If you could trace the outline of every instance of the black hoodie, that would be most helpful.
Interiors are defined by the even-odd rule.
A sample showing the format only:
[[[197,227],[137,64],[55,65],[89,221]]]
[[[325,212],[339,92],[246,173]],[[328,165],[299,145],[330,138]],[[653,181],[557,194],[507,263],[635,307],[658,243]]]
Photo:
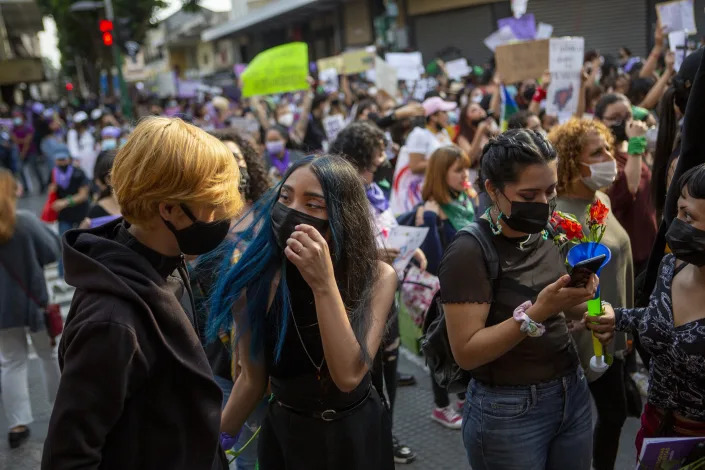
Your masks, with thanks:
[[[186,276],[181,258],[164,257],[144,246],[128,233],[122,219],[88,231],[68,231],[63,240],[63,251],[66,281],[77,288],[58,350],[62,376],[51,418],[42,461],[42,470],[85,469],[159,469],[206,470],[228,468],[218,442],[222,393],[213,379],[207,359],[190,319],[178,300],[174,285],[184,287],[182,276]]]

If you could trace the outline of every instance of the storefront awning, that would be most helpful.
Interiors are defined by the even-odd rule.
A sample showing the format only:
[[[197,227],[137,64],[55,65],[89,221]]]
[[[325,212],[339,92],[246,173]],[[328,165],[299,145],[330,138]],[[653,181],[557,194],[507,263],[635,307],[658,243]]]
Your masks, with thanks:
[[[249,29],[267,22],[267,26],[274,28],[280,26],[274,20],[285,15],[288,23],[297,17],[309,18],[317,13],[330,10],[332,6],[339,2],[339,0],[277,0],[251,11],[243,17],[228,21],[222,24],[204,31],[201,36],[202,41],[210,41]]]

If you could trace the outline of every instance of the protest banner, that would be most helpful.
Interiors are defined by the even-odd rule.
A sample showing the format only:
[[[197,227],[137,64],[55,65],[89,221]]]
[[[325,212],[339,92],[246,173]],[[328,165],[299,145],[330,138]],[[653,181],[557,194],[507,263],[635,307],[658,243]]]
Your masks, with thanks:
[[[564,121],[574,114],[577,110],[581,85],[581,77],[584,55],[584,38],[578,37],[567,37],[550,39],[549,52],[549,69],[551,73],[551,82],[547,95],[547,114],[557,116],[560,121]]]
[[[687,35],[685,31],[673,31],[668,34],[669,46],[670,50],[674,53],[674,71],[678,71],[688,53],[687,46]]]
[[[374,63],[375,53],[367,48],[346,52],[342,54],[343,72],[346,75],[352,75],[364,72],[374,68]]]
[[[343,73],[343,60],[342,56],[333,56],[331,57],[325,58],[317,60],[316,64],[318,71],[329,69],[335,69],[339,75]]]
[[[334,114],[324,118],[322,123],[329,143],[333,142],[338,134],[345,126],[345,120],[343,116],[339,114]]]
[[[325,69],[319,70],[318,78],[326,93],[333,93],[339,91],[339,83],[338,72],[335,68]]]
[[[438,85],[438,83],[436,79],[432,77],[428,77],[417,80],[412,83],[407,82],[413,90],[413,98],[418,101],[424,101],[427,93],[436,89]]]
[[[505,26],[510,27],[515,37],[521,40],[531,40],[535,39],[536,33],[536,22],[533,13],[523,15],[519,19],[513,16],[500,19],[497,22],[499,30]]]
[[[459,80],[464,77],[472,73],[466,58],[462,58],[454,60],[445,63],[445,66],[448,77],[454,80]]]
[[[385,54],[385,61],[397,71],[397,77],[399,80],[412,81],[419,80],[424,69],[422,56],[421,52],[413,52],[409,53],[389,53]]]
[[[675,0],[656,5],[657,15],[663,28],[665,28],[668,33],[676,31],[684,31],[689,35],[697,33],[696,22],[695,24],[694,0]]]
[[[512,44],[508,44],[497,47],[495,51],[495,55],[497,70],[502,80],[508,84],[518,82],[526,79],[539,78],[549,67],[549,40],[535,40]]]
[[[397,71],[383,60],[379,57],[375,57],[374,82],[379,89],[384,91],[392,97],[394,98],[398,95],[397,76]]]
[[[505,26],[494,32],[484,39],[484,43],[491,51],[495,52],[498,47],[512,42],[513,41],[518,41],[511,28],[511,27],[505,25]]]
[[[241,76],[242,84],[242,96],[246,98],[251,96],[268,95],[308,89],[309,85],[307,78],[309,74],[308,47],[306,43],[295,42],[274,47],[258,54],[250,63]]]

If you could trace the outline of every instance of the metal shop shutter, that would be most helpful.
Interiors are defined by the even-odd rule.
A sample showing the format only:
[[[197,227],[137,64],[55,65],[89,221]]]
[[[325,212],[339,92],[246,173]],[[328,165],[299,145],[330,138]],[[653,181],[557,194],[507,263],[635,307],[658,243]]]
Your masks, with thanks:
[[[651,29],[647,23],[647,14],[648,2],[644,0],[531,0],[528,4],[528,12],[535,14],[537,23],[544,22],[554,26],[553,36],[584,36],[586,50],[598,49],[600,53],[616,55],[620,46],[626,46],[636,55],[644,58],[648,55],[647,42]]]

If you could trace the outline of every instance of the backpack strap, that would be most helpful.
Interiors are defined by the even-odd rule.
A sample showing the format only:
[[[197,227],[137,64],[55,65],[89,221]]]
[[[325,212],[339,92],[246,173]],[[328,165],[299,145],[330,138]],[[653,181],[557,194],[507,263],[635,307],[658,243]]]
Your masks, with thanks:
[[[485,228],[480,222],[475,221],[459,231],[467,233],[474,237],[478,242],[480,244],[488,271],[490,280],[494,281],[498,280],[501,274],[501,267],[498,254],[492,241],[493,234],[490,234],[489,227]]]

